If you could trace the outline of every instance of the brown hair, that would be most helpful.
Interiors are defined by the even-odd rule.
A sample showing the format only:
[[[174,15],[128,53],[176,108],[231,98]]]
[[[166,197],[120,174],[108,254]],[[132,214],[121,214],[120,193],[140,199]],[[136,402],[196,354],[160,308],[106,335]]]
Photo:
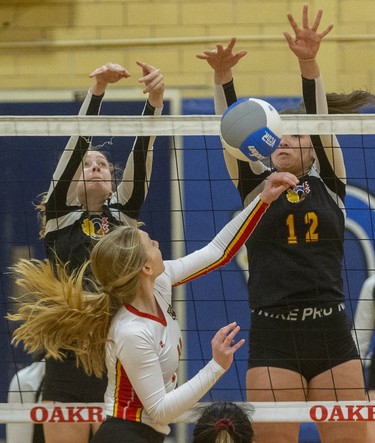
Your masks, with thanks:
[[[358,113],[361,109],[375,104],[375,96],[367,91],[363,90],[355,90],[348,94],[342,93],[326,93],[329,114],[347,114]],[[306,114],[306,108],[302,100],[298,107],[287,108],[279,112],[282,114]]]
[[[194,415],[201,414],[193,431],[193,438],[192,443],[252,443],[254,436],[254,432],[252,427],[251,418],[254,412],[254,408],[249,404],[240,405],[229,401],[220,401],[211,403],[207,406],[203,405],[194,409]]]

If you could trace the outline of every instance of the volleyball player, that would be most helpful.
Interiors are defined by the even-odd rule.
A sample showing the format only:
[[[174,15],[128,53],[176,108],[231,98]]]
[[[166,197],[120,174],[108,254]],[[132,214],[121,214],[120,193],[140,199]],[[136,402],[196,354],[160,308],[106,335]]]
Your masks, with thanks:
[[[244,339],[234,341],[241,327],[234,322],[220,329],[212,340],[213,359],[194,377],[178,387],[176,373],[182,347],[181,333],[172,304],[172,287],[206,274],[229,262],[251,234],[270,204],[286,189],[298,185],[298,179],[291,173],[276,173],[270,175],[262,192],[248,206],[226,225],[208,245],[180,259],[163,261],[157,240],[151,240],[147,233],[135,227],[126,226],[118,227],[99,241],[92,250],[89,263],[98,289],[94,292],[84,291],[85,266],[73,275],[66,272],[66,266],[57,264],[55,273],[50,262],[22,260],[13,268],[18,283],[26,290],[27,299],[23,299],[17,313],[7,317],[22,324],[15,330],[13,344],[23,340],[26,351],[33,352],[43,348],[50,357],[59,358],[64,349],[72,350],[87,373],[99,376],[103,373],[105,360],[108,377],[108,385],[105,395],[105,407],[107,418],[93,437],[92,443],[115,442],[160,443],[169,432],[169,424],[193,406],[217,381],[231,365],[234,353],[243,345]],[[52,312],[64,320],[58,326]]]
[[[253,442],[254,434],[250,417],[253,412],[253,407],[249,404],[243,404],[241,405],[228,401],[215,402],[203,407],[201,414],[193,431],[193,438],[192,443],[249,443]]]
[[[240,162],[223,150],[227,169],[240,194],[243,204],[247,204],[263,187],[272,171],[289,171],[299,177],[300,183],[297,190],[287,192],[279,198],[263,218],[246,245],[249,265],[248,291],[251,314],[248,369],[246,379],[248,401],[327,401],[364,400],[364,385],[360,361],[350,330],[350,325],[346,315],[341,274],[345,219],[344,201],[346,180],[344,158],[335,136],[283,135],[279,148],[271,156],[271,169],[260,162]],[[302,27],[298,26],[292,15],[288,13],[288,19],[295,34],[294,39],[288,32],[284,33],[287,43],[299,62],[302,78],[304,105],[287,113],[328,113],[327,100],[316,58],[322,39],[332,30],[332,25],[318,33],[322,13],[320,9],[312,25],[309,24],[308,5],[303,5]],[[236,41],[232,38],[227,47],[218,44],[215,49],[196,56],[206,60],[214,70],[216,112],[221,113],[236,100],[231,69],[247,52],[231,53]],[[319,423],[317,427],[324,443],[363,443],[366,431],[364,423]],[[292,443],[298,441],[299,423],[253,423],[258,443]],[[329,105],[335,106],[335,112],[355,112],[359,106],[373,103],[374,98],[364,91],[356,91],[349,95],[339,94],[328,95]]]
[[[91,147],[91,137],[72,136],[69,140],[54,172],[48,192],[39,208],[42,209],[43,225],[42,233],[47,257],[52,261],[58,260],[67,264],[67,269],[71,272],[79,268],[88,258],[93,246],[117,225],[136,225],[138,216],[147,194],[152,165],[154,137],[137,137],[124,169],[123,178],[114,189],[113,168],[105,154]],[[101,377],[92,376],[88,377],[81,368],[76,368],[76,358],[73,352],[65,351],[63,361],[47,357],[42,396],[44,401],[95,403],[103,402],[107,381],[105,374]],[[107,63],[89,74],[94,81],[79,111],[79,115],[98,115],[107,86],[129,77],[128,70],[117,64]],[[160,115],[163,107],[164,79],[160,70],[143,62],[137,62],[142,72],[139,82],[144,86],[144,92],[148,97],[143,110],[143,115]],[[44,423],[44,432],[47,443],[88,443],[90,432],[94,432],[100,424],[72,423]],[[56,328],[60,319],[56,316]]]
[[[9,403],[34,403],[41,400],[41,391],[45,369],[45,361],[34,361],[33,363],[17,371],[10,382],[7,401]],[[35,424],[31,422],[23,424],[19,423],[8,423],[6,426],[6,443],[45,443],[42,424]]]
[[[375,274],[366,279],[362,286],[358,301],[354,319],[354,338],[357,344],[362,361],[367,377],[366,387],[368,392],[368,396],[370,400],[375,401],[375,355],[372,337],[375,329]],[[367,428],[367,439],[365,443],[370,443],[375,441],[375,422],[369,422]]]

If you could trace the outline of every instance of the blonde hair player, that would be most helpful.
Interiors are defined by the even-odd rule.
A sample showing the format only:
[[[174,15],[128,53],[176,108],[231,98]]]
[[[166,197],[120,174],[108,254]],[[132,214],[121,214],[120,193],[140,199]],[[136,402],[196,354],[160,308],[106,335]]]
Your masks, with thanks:
[[[251,317],[249,340],[250,347],[246,383],[248,401],[328,401],[365,400],[364,383],[360,361],[351,333],[351,327],[346,315],[341,272],[345,223],[344,203],[346,179],[344,159],[336,137],[312,135],[283,135],[279,147],[271,156],[271,168],[259,161],[240,162],[223,150],[228,171],[245,205],[262,189],[272,171],[288,171],[299,177],[300,183],[296,189],[288,191],[279,198],[263,218],[256,231],[246,244],[249,264],[248,288]],[[287,111],[296,113],[327,114],[332,103],[335,112],[355,112],[359,107],[374,102],[374,97],[363,91],[355,91],[349,95],[341,94],[326,95],[316,58],[322,40],[332,29],[332,24],[319,33],[322,10],[318,11],[313,23],[309,24],[308,5],[303,5],[302,26],[298,25],[291,14],[286,15],[295,35],[284,33],[288,46],[298,59],[302,77],[304,107]],[[236,100],[231,69],[246,55],[246,51],[232,53],[236,41],[232,38],[227,47],[217,44],[216,49],[199,54],[198,58],[206,60],[214,70],[216,112],[221,113]],[[322,440],[326,443],[363,443],[366,431],[365,423],[339,423],[321,423],[317,425]],[[292,443],[298,441],[299,423],[254,423],[254,428],[257,443]]]
[[[142,136],[136,138],[126,163],[122,178],[115,184],[112,165],[105,154],[91,146],[91,137],[71,136],[61,156],[53,175],[49,189],[38,208],[42,210],[43,219],[42,234],[47,256],[51,262],[57,261],[66,264],[66,270],[70,273],[80,268],[89,257],[91,250],[98,241],[115,227],[121,225],[137,226],[137,219],[148,192],[153,162],[153,144],[156,137]],[[105,373],[102,377],[87,376],[82,369],[76,367],[76,357],[73,351],[65,350],[63,359],[46,358],[46,374],[43,381],[42,400],[48,402],[56,401],[66,403],[76,402],[89,403],[103,402],[107,381]],[[95,115],[99,113],[107,86],[128,78],[131,73],[125,68],[109,61],[89,74],[93,81],[79,112],[80,115]],[[147,97],[142,114],[147,116],[160,115],[163,107],[164,87],[164,77],[160,69],[143,62],[136,62],[142,73],[138,80]],[[76,423],[44,423],[44,434],[47,443],[87,443],[92,433],[98,428],[98,424]],[[59,327],[59,316],[55,316],[56,328]],[[54,316],[54,310],[49,315]]]
[[[218,380],[231,366],[233,355],[244,343],[243,339],[234,341],[241,327],[235,322],[221,328],[212,339],[212,360],[193,378],[177,387],[176,372],[182,348],[182,337],[172,302],[172,287],[206,274],[229,262],[253,231],[271,203],[287,188],[296,186],[299,180],[290,173],[271,174],[263,191],[237,216],[228,223],[207,246],[179,259],[163,261],[158,243],[143,230],[129,226],[119,227],[100,240],[91,251],[90,266],[99,288],[94,292],[85,291],[84,278],[86,265],[71,276],[61,264],[55,272],[50,262],[21,260],[14,269],[18,284],[26,289],[27,297],[16,314],[7,316],[10,320],[22,322],[14,334],[13,343],[23,342],[26,350],[32,352],[45,349],[49,358],[60,359],[66,350],[73,351],[86,373],[100,376],[107,368],[108,384],[105,395],[105,410],[108,417],[94,436],[92,443],[115,442],[162,442],[170,430],[168,425],[193,406]]]

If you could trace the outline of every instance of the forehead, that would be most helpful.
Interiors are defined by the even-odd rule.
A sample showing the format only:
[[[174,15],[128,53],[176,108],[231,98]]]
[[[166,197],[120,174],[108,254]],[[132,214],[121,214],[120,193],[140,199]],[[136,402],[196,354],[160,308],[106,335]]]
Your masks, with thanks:
[[[94,160],[103,160],[107,162],[109,162],[108,161],[105,155],[98,151],[89,151],[86,156],[86,159],[89,160],[93,161]]]
[[[138,230],[140,235],[142,239],[142,240],[146,241],[151,239],[150,238],[148,234],[148,233],[141,229]]]
[[[141,241],[144,246],[144,247],[148,248],[152,243],[151,239],[148,233],[140,229],[138,230],[141,237]]]

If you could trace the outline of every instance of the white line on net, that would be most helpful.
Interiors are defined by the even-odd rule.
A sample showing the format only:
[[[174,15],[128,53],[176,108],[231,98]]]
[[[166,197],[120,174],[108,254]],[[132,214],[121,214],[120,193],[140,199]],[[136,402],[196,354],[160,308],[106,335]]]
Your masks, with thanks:
[[[363,401],[327,402],[258,402],[251,403],[255,411],[251,417],[252,421],[261,422],[336,422],[375,421],[375,401]],[[34,422],[38,423],[49,422],[101,422],[106,417],[101,403],[90,404],[78,403],[56,403],[0,403],[0,423],[27,423]],[[176,419],[174,423],[193,423],[198,419],[193,408]],[[203,403],[197,403],[198,408]]]
[[[118,136],[153,135],[176,136],[201,135],[210,136],[219,135],[220,129],[220,116],[212,115],[202,115],[148,116],[18,116],[0,116],[0,136],[61,136],[65,135]],[[338,134],[375,134],[375,114],[341,114],[339,115],[281,115],[283,130],[283,134],[319,134],[323,135]]]

